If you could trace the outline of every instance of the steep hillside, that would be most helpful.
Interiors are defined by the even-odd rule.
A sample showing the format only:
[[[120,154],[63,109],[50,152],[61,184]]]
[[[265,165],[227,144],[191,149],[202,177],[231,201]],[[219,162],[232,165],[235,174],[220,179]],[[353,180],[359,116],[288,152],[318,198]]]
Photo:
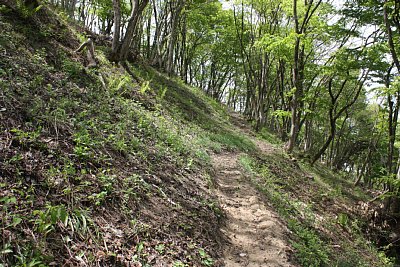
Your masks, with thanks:
[[[1,211],[2,251],[0,261],[7,265],[33,266],[40,263],[54,265],[123,265],[138,262],[150,266],[166,264],[183,265],[209,265],[220,255],[219,228],[222,215],[209,189],[212,184],[209,151],[227,148],[252,149],[252,143],[242,143],[243,138],[229,129],[225,110],[198,91],[166,77],[154,70],[131,67],[144,80],[139,86],[122,67],[112,65],[105,58],[106,47],[96,46],[99,69],[85,69],[85,54],[73,53],[80,43],[78,33],[50,9],[44,7],[33,15],[27,16],[1,5],[0,30],[0,48],[1,52],[0,71],[0,147]]]
[[[283,259],[305,266],[389,266],[389,262],[364,235],[368,218],[357,207],[371,198],[365,195],[355,196],[344,178],[297,161],[285,154],[277,143],[274,148],[266,139],[273,140],[273,135],[256,136],[239,115],[230,112],[199,90],[186,85],[178,79],[170,78],[143,63],[129,63],[125,66],[114,65],[107,60],[110,45],[104,40],[96,40],[97,68],[88,69],[85,54],[74,52],[85,39],[80,30],[50,8],[44,7],[32,14],[0,4],[0,227],[2,239],[0,250],[0,266],[227,266],[226,255],[236,264],[250,264],[249,251],[240,251],[250,247],[256,239],[229,254],[225,252],[235,245],[229,234],[235,235],[236,231],[226,232],[232,224],[228,207],[218,202],[218,197],[228,200],[232,192],[222,189],[231,179],[237,194],[256,194],[253,199],[264,215],[279,213],[280,232],[288,234],[280,240],[285,242]],[[241,211],[246,210],[246,203],[235,203]],[[272,231],[267,226],[262,229],[265,236]],[[258,227],[258,222],[248,222],[253,227]],[[258,266],[271,266],[260,261]],[[259,256],[264,247],[255,251]]]

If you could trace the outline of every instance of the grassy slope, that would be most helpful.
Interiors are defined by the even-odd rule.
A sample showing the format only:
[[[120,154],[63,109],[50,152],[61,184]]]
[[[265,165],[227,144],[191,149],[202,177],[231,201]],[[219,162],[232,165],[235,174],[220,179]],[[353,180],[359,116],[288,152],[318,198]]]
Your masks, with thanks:
[[[354,187],[347,177],[329,170],[325,167],[317,164],[313,167],[306,161],[297,161],[279,149],[273,153],[266,155],[246,155],[241,158],[241,163],[247,174],[252,180],[254,185],[265,195],[268,202],[272,203],[280,215],[287,223],[288,227],[291,232],[290,241],[294,249],[295,257],[301,266],[394,266],[382,251],[378,251],[375,246],[366,236],[372,237],[369,231],[373,222],[373,208],[368,208],[367,201],[373,198],[361,190]],[[271,141],[271,135],[267,134],[267,138]],[[282,146],[276,143],[277,148]]]
[[[2,54],[0,64],[0,209],[2,241],[0,245],[0,263],[7,265],[32,266],[36,263],[76,265],[83,262],[87,264],[120,265],[138,262],[144,265],[171,264],[175,266],[210,266],[220,252],[219,246],[221,214],[209,190],[212,185],[209,153],[213,150],[232,149],[251,150],[255,145],[234,133],[226,119],[227,115],[223,108],[205,97],[200,91],[168,78],[151,68],[130,67],[146,81],[141,85],[136,84],[123,68],[112,65],[105,58],[106,47],[96,47],[101,67],[97,70],[85,70],[84,55],[72,52],[80,45],[79,34],[51,10],[43,8],[33,16],[25,18],[19,13],[1,5],[0,22],[0,50]],[[106,88],[102,85],[100,76],[104,80]]]
[[[122,68],[111,64],[106,59],[107,47],[96,46],[100,66],[98,70],[85,70],[83,55],[73,53],[80,43],[79,33],[51,11],[43,8],[33,17],[24,18],[18,13],[2,7],[0,15],[0,148],[0,227],[2,237],[0,263],[23,266],[36,263],[77,265],[83,262],[89,265],[121,265],[139,262],[145,266],[155,266],[165,263],[175,266],[211,266],[220,255],[221,234],[218,229],[223,217],[211,193],[213,184],[209,153],[229,149],[250,153],[241,159],[259,189],[265,192],[268,200],[273,202],[293,232],[292,239],[298,261],[304,265],[353,266],[359,265],[377,266],[379,261],[373,246],[367,243],[358,229],[364,217],[351,209],[359,199],[353,199],[353,193],[345,183],[337,183],[338,178],[325,170],[294,163],[283,153],[272,156],[256,156],[255,145],[230,124],[228,112],[197,89],[186,86],[181,81],[168,78],[151,68],[138,65],[130,65],[131,70],[144,81],[140,86]],[[104,80],[106,88],[100,82],[100,76]]]

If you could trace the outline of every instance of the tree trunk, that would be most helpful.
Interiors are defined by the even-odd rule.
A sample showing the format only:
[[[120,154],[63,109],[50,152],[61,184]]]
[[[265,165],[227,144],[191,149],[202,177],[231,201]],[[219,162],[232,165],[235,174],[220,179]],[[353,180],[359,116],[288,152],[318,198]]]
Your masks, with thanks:
[[[114,49],[112,53],[113,57],[112,59],[117,62],[126,60],[128,56],[129,50],[131,47],[134,36],[135,31],[140,17],[143,12],[149,1],[150,0],[142,0],[140,3],[139,0],[132,0],[132,8],[130,16],[124,37],[120,46],[114,46]],[[114,14],[117,13],[120,8],[120,7],[116,1],[114,7],[118,11],[114,10]],[[113,44],[116,42],[116,40],[113,40]],[[117,21],[114,23],[117,24]],[[120,0],[113,0],[118,1]]]
[[[120,39],[121,25],[121,13],[120,0],[113,0],[114,18],[114,29],[112,45],[112,57],[117,57],[117,53],[118,53]]]
[[[146,55],[147,59],[150,59],[151,47],[151,27],[152,13],[150,10],[148,17],[146,32],[147,47],[146,48]]]
[[[180,76],[182,80],[186,83],[187,83],[188,62],[187,57],[187,53],[186,34],[187,30],[186,15],[183,18],[182,28],[181,33],[182,37],[181,44],[181,51],[180,55],[181,59],[181,64],[180,62],[181,67]]]
[[[175,8],[175,12],[172,13],[172,22],[171,27],[170,40],[168,46],[168,55],[166,65],[166,71],[170,77],[174,72],[174,68],[173,70],[174,62],[174,49],[176,44],[178,33],[178,29],[179,21],[181,16],[181,12],[184,7],[185,2],[183,0],[179,0],[176,7]]]
[[[388,41],[389,48],[392,56],[393,61],[398,71],[399,73],[400,71],[400,62],[398,57],[393,39],[393,34],[390,22],[389,20],[387,7],[388,5],[388,1],[386,0],[384,3],[383,8],[384,16],[384,20],[387,33]],[[400,26],[400,25],[395,25],[398,27]]]
[[[299,102],[302,95],[302,81],[300,78],[300,37],[297,35],[294,49],[294,57],[293,78],[293,82],[295,89],[292,99],[291,108],[291,121],[290,136],[288,142],[286,146],[286,150],[289,154],[293,151],[297,138],[299,131],[300,121],[298,109],[299,107]],[[295,30],[296,34],[300,34],[302,33],[299,26],[299,22],[297,12],[297,0],[293,0],[293,17],[295,24]]]
[[[324,144],[316,154],[313,159],[311,163],[312,166],[323,154],[329,146],[334,138],[336,130],[336,120],[334,119],[332,114],[330,114],[330,133],[327,139]],[[332,111],[329,112],[332,113]]]

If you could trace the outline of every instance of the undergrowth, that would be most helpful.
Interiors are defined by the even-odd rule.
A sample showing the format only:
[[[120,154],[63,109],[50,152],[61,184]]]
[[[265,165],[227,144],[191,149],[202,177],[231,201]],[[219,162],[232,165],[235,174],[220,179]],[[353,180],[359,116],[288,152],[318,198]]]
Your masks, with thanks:
[[[224,149],[251,151],[255,146],[245,137],[236,133],[227,121],[227,113],[223,107],[207,97],[199,90],[167,77],[151,68],[129,64],[130,69],[144,80],[140,85],[122,68],[113,65],[107,61],[104,47],[98,47],[96,56],[101,63],[98,69],[87,69],[82,55],[73,52],[82,40],[78,31],[67,24],[50,9],[45,7],[26,17],[2,6],[0,20],[0,48],[6,54],[0,63],[0,170],[1,233],[0,262],[3,266],[94,265],[112,266],[130,264],[149,266],[162,262],[176,266],[212,266],[219,255],[218,242],[221,211],[209,191],[212,186],[210,154]]]
[[[295,260],[302,266],[393,266],[390,260],[377,250],[369,241],[365,239],[361,230],[363,220],[348,214],[348,211],[343,210],[339,211],[334,210],[330,211],[322,202],[327,201],[334,201],[338,196],[331,195],[341,191],[340,187],[332,188],[323,187],[317,182],[312,181],[309,176],[284,155],[279,153],[260,157],[242,156],[239,162],[258,190],[264,193],[280,215],[287,223],[289,229],[292,234],[288,239],[295,251]],[[303,188],[309,190],[304,193]],[[338,236],[340,232],[344,236]]]

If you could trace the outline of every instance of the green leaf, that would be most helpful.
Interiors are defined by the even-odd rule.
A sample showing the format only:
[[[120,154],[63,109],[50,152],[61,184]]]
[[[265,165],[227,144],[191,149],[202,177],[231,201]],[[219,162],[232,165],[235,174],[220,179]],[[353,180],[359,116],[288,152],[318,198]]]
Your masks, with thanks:
[[[343,213],[339,213],[338,216],[338,223],[342,226],[346,226],[348,224],[349,220],[349,219],[348,215]]]
[[[18,225],[22,222],[22,218],[18,217],[19,216],[14,216],[13,219],[12,226],[14,227]]]
[[[140,242],[137,246],[137,252],[140,253],[142,253],[140,252],[144,249],[144,245],[143,242]]]
[[[44,5],[40,5],[34,9],[33,12],[35,13],[39,11],[43,6]]]
[[[58,218],[65,224],[63,225],[67,225],[68,218],[68,214],[65,208],[66,207],[60,207],[58,211]]]
[[[273,112],[272,115],[276,117],[282,117],[280,118],[289,117],[287,118],[291,117],[291,112],[289,111],[281,110],[277,110]]]
[[[2,202],[6,204],[14,203],[18,202],[17,201],[15,197],[4,197],[0,199],[0,202]]]
[[[87,227],[87,222],[86,218],[82,213],[81,215],[83,227],[82,225],[82,228],[85,232]]]
[[[207,253],[203,250],[205,249],[199,249],[199,253],[201,258],[203,258],[207,257]]]

